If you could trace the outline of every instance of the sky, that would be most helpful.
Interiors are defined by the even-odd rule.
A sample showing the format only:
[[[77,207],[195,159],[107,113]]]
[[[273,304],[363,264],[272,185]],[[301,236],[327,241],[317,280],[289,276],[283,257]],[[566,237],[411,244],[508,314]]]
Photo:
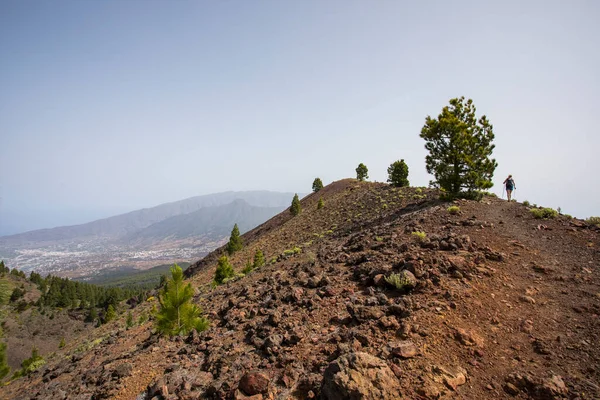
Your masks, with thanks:
[[[164,1],[146,0],[68,1],[3,0],[0,7],[0,234],[79,223],[193,196],[231,190],[263,190],[309,193],[313,179],[320,176],[324,183],[353,176],[360,161],[368,166],[370,180],[386,181],[389,163],[403,158],[409,167],[411,185],[426,186],[431,178],[425,170],[426,149],[419,135],[427,114],[436,117],[451,98],[463,96],[473,99],[479,115],[486,115],[494,127],[497,167],[492,191],[502,196],[502,182],[510,172],[515,177],[515,199],[555,208],[581,218],[600,214],[600,181],[596,159],[600,145],[597,118],[600,96],[600,1],[419,1],[280,0]]]

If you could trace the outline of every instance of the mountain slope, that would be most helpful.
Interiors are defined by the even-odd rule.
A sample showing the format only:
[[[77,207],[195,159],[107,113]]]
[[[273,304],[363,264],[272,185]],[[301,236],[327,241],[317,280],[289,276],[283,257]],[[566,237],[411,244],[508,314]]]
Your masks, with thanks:
[[[596,345],[600,328],[600,231],[582,222],[561,217],[542,221],[534,219],[525,206],[485,196],[483,202],[459,201],[460,211],[455,215],[447,212],[448,203],[440,202],[436,191],[416,188],[395,189],[385,185],[348,180],[336,182],[302,200],[303,213],[294,218],[287,210],[243,235],[245,247],[230,259],[238,272],[258,248],[266,253],[268,264],[233,282],[210,289],[221,247],[186,270],[192,284],[200,290],[196,300],[211,321],[211,329],[199,335],[168,339],[152,334],[150,322],[125,332],[122,318],[95,333],[104,340],[91,351],[75,356],[69,349],[45,370],[1,388],[4,398],[55,398],[64,392],[75,398],[236,398],[248,398],[300,399],[311,398],[419,399],[600,398],[600,349]],[[395,274],[404,275],[407,290],[398,290],[385,281]],[[135,308],[135,314],[149,311],[152,301]],[[324,198],[325,208],[317,210],[318,197]]]
[[[237,199],[230,203],[225,205],[205,207],[197,211],[182,215],[175,216],[156,223],[125,237],[124,240],[129,242],[144,241],[156,241],[164,239],[181,239],[191,237],[208,235],[212,238],[220,239],[227,236],[231,231],[232,227],[236,222],[242,232],[246,231],[269,219],[280,212],[285,207],[256,207],[241,199]]]
[[[237,199],[244,200],[251,205],[259,207],[285,207],[290,203],[294,193],[284,193],[264,191],[232,192],[234,191],[194,197],[174,202],[163,204],[150,208],[138,210],[124,214],[78,225],[37,230],[14,235],[0,237],[0,245],[11,246],[33,242],[42,242],[79,239],[83,239],[91,236],[117,238],[135,232],[171,217],[190,213],[206,207],[211,207],[228,204]]]

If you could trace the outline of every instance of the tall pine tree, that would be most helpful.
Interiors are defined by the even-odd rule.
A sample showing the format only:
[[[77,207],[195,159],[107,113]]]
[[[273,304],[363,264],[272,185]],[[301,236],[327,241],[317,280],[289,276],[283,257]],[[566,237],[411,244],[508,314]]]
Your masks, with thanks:
[[[180,335],[185,335],[194,329],[200,332],[209,328],[209,321],[202,314],[202,310],[196,305],[191,303],[194,292],[189,282],[186,286],[183,281],[183,270],[175,263],[171,269],[171,278],[168,279],[159,296],[160,309],[156,315],[156,325],[158,332],[168,336]]]
[[[428,173],[434,175],[435,179],[431,184],[443,189],[451,195],[456,196],[462,193],[468,197],[474,197],[477,190],[487,189],[493,186],[492,179],[497,163],[491,156],[495,146],[491,143],[494,139],[493,128],[485,115],[477,119],[475,114],[476,110],[473,100],[462,97],[450,100],[450,105],[443,108],[441,114],[436,118],[427,117],[420,135],[426,142],[425,147],[429,152],[426,158],[426,168]]]

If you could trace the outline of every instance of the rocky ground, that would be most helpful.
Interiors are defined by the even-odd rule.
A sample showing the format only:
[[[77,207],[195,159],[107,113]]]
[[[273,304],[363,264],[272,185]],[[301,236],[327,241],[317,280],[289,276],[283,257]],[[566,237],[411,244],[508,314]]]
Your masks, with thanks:
[[[492,399],[600,399],[600,244],[598,228],[561,216],[551,220],[535,220],[525,206],[486,196],[482,202],[457,201],[460,211],[453,216],[435,191],[411,188],[395,189],[385,185],[344,180],[302,200],[303,212],[296,218],[285,212],[243,236],[246,247],[231,258],[238,271],[258,248],[266,252],[267,265],[238,280],[211,290],[209,286],[221,248],[188,269],[192,284],[200,289],[196,299],[212,322],[207,332],[169,339],[153,335],[151,321],[126,331],[122,321],[98,329],[84,348],[67,345],[63,354],[37,373],[0,389],[2,398],[68,399],[202,399],[435,399],[439,398]],[[398,290],[385,281],[393,273],[404,278],[404,290]],[[152,301],[136,308],[136,315],[152,308]],[[325,208],[317,210],[318,197],[324,198]],[[425,239],[413,232],[425,232]]]

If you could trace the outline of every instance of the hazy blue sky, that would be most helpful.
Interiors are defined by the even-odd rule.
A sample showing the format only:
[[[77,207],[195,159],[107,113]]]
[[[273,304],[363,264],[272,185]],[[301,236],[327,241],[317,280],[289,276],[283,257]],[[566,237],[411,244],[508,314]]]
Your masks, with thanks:
[[[594,1],[323,1],[132,1],[41,1],[3,0],[0,5],[0,233],[76,223],[191,196],[229,190],[259,189],[308,192],[316,175],[326,183],[355,175],[356,164],[365,162],[372,180],[385,181],[387,165],[403,157],[409,165],[411,185],[426,185],[430,179],[425,170],[424,141],[418,137],[426,115],[437,115],[451,97],[469,96],[494,125],[497,162],[494,192],[502,194],[502,180],[511,172],[517,184],[516,198],[558,208],[581,218],[600,213],[600,180],[598,176],[600,81],[600,2]]]

